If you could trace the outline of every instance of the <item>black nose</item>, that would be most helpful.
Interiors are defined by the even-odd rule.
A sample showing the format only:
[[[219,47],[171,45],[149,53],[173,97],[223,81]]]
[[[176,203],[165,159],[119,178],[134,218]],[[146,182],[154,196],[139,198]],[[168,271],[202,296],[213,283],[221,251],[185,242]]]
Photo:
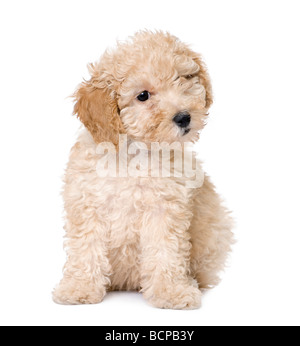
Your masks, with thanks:
[[[173,120],[179,127],[184,128],[185,128],[190,124],[191,118],[190,114],[187,112],[179,112],[174,116]]]

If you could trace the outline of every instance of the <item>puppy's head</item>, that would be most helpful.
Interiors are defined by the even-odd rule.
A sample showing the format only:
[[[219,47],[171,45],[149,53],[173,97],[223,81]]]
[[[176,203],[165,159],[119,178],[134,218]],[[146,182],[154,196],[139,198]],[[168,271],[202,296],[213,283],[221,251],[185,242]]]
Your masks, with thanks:
[[[127,43],[119,43],[117,49],[106,52],[98,63],[89,65],[92,78],[81,85],[75,95],[76,101],[74,111],[92,134],[96,142],[110,141],[117,144],[119,134],[126,133],[130,139],[146,142],[152,142],[197,141],[200,131],[204,126],[208,109],[212,102],[211,84],[205,67],[200,56],[192,51],[175,37],[159,32],[153,33],[145,31],[137,34]]]

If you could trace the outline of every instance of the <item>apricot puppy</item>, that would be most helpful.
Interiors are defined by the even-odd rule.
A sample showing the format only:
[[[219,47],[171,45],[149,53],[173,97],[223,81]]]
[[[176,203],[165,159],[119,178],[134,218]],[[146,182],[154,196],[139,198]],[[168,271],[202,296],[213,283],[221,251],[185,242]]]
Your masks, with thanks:
[[[199,54],[194,53],[190,48],[168,33],[143,31],[138,33],[127,42],[118,44],[116,49],[105,52],[99,62],[89,65],[90,80],[83,82],[75,93],[74,113],[84,123],[84,128],[72,150],[65,177],[64,195],[66,216],[65,226],[67,259],[62,280],[53,293],[54,301],[61,304],[92,304],[101,302],[108,290],[139,290],[154,307],[174,309],[197,309],[201,302],[201,289],[211,288],[219,282],[218,274],[224,267],[226,258],[232,244],[231,219],[208,177],[203,173],[200,184],[187,184],[190,177],[173,173],[189,160],[179,161],[178,153],[186,144],[196,142],[206,122],[208,110],[212,102],[211,84],[206,68]],[[153,143],[168,145],[172,148],[168,162],[171,166],[170,175],[154,172],[149,156]],[[145,167],[143,174],[128,174],[141,166]],[[159,168],[168,169],[163,160],[158,154]],[[134,153],[139,165],[127,164]],[[134,151],[128,147],[137,142],[139,150]],[[108,165],[110,174],[102,174]],[[106,166],[101,164],[106,159]],[[196,166],[201,167],[198,160]],[[121,166],[125,163],[125,171]],[[114,166],[113,157],[117,162]]]

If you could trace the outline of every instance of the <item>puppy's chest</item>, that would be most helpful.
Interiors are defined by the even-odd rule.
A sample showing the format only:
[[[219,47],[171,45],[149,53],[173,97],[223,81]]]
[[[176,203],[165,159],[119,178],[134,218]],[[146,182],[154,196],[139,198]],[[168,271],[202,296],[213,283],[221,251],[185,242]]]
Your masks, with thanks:
[[[141,187],[133,182],[123,180],[114,183],[115,185],[115,193],[108,197],[107,214],[107,220],[109,220],[110,227],[109,234],[111,248],[115,248],[131,244],[138,241],[139,235],[139,230],[141,226],[144,207]]]
[[[141,178],[128,178],[120,179],[107,179],[103,186],[101,202],[105,208],[102,211],[102,219],[105,219],[109,230],[110,247],[115,248],[127,246],[139,242],[140,232],[145,221],[145,217],[154,210],[157,211],[165,209],[166,204],[171,200],[176,200],[180,199],[180,194],[185,202],[189,200],[189,193],[184,187],[169,179]],[[165,200],[162,196],[166,196]]]

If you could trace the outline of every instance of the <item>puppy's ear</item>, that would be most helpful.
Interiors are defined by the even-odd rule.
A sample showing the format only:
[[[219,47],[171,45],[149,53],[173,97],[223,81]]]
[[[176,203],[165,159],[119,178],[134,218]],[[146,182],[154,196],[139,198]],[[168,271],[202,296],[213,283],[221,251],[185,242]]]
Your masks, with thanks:
[[[111,94],[107,88],[100,88],[93,86],[91,82],[83,82],[73,96],[76,102],[75,104],[73,114],[77,116],[89,131],[93,137],[96,143],[107,142],[111,142],[117,146],[119,139],[119,134],[124,132],[123,126],[120,119],[117,102],[111,95]]]
[[[210,77],[209,77],[205,63],[202,61],[201,57],[197,56],[198,57],[194,58],[194,61],[199,65],[200,69],[198,73],[198,77],[200,78],[200,83],[204,86],[206,93],[206,106],[204,106],[208,109],[213,102],[212,88],[211,85]]]

